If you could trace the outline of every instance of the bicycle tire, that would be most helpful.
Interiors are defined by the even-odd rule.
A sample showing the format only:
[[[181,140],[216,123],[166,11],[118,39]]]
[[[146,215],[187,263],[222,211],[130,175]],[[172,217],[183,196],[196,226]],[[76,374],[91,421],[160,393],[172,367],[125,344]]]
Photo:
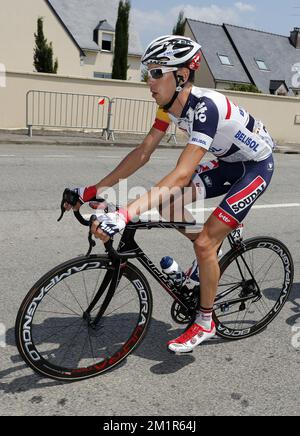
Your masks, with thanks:
[[[23,359],[36,373],[53,379],[72,382],[96,376],[110,370],[123,361],[130,353],[134,351],[144,338],[150,322],[153,304],[151,289],[145,277],[137,267],[128,262],[122,265],[117,288],[101,321],[101,325],[92,330],[80,312],[79,306],[83,308],[82,298],[88,304],[87,294],[83,296],[82,289],[90,292],[89,284],[98,274],[98,281],[93,291],[93,298],[100,282],[99,278],[102,273],[109,274],[114,270],[113,263],[106,255],[100,256],[87,256],[75,258],[56,267],[43,276],[30,290],[23,301],[18,312],[15,325],[15,338],[18,349]],[[75,351],[80,348],[78,342],[82,335],[87,334],[88,346],[83,343],[81,351],[82,355],[77,364],[73,367],[65,363],[57,364],[58,359],[63,359],[76,362]],[[65,350],[68,335],[74,337],[74,344]],[[131,300],[127,301],[127,287],[121,288],[122,283],[128,284]],[[104,350],[106,344],[112,348],[111,355],[105,355]],[[69,294],[64,295],[60,289],[69,287]],[[106,335],[115,335],[111,343],[106,339]],[[125,327],[129,326],[130,334],[125,338]],[[75,310],[70,308],[73,295]],[[121,310],[127,306],[128,313],[122,313]],[[92,362],[88,365],[80,365],[80,362]],[[125,305],[115,308],[119,301]],[[73,281],[77,287],[70,288]],[[77,285],[82,280],[85,285]],[[48,342],[51,350],[47,351]],[[122,323],[118,329],[117,322]],[[107,289],[102,298],[108,293]],[[116,314],[118,308],[121,312]]]
[[[231,340],[237,340],[249,337],[258,333],[265,329],[280,312],[288,298],[293,284],[294,270],[293,259],[287,247],[280,241],[274,238],[268,237],[257,237],[246,240],[242,243],[239,248],[235,247],[230,250],[220,261],[220,265],[221,275],[218,288],[217,296],[214,308],[213,317],[216,327],[218,336]],[[276,279],[269,280],[263,270],[264,266],[268,267],[267,274],[275,264],[276,262],[276,271],[281,270],[283,274],[278,280],[278,289],[272,284]],[[236,287],[237,295],[237,300],[242,297],[248,300],[234,304],[229,303],[234,301],[234,296],[226,295],[226,286],[231,286],[232,290]],[[234,314],[229,311],[235,306],[236,312],[240,313],[244,312],[244,319],[235,321],[227,316]],[[260,319],[255,319],[254,311],[262,312],[263,307],[267,307],[269,311]],[[244,281],[240,274],[240,287],[238,280],[234,283],[235,277],[235,272],[242,270],[243,268]],[[255,264],[260,264],[260,270],[257,272],[254,271]],[[252,319],[245,320],[247,314],[251,315]],[[222,298],[218,301],[219,295],[225,295],[222,302]],[[259,299],[258,287],[260,288],[261,298]],[[226,275],[232,283],[227,283]],[[264,281],[267,284],[267,288],[263,288]],[[270,254],[272,257],[268,258],[265,254]],[[248,270],[243,260],[247,262]],[[241,326],[236,327],[239,321]],[[248,274],[249,279],[245,280]],[[268,301],[271,301],[268,308]],[[250,297],[252,292],[253,298]],[[260,303],[261,308],[257,303]]]

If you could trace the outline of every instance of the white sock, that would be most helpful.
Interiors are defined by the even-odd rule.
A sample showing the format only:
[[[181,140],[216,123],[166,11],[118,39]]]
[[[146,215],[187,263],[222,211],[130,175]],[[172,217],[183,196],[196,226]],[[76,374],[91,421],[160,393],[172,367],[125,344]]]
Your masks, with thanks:
[[[200,311],[197,314],[197,316],[195,322],[206,330],[210,331],[211,330],[212,316],[213,309],[207,309],[200,307]]]

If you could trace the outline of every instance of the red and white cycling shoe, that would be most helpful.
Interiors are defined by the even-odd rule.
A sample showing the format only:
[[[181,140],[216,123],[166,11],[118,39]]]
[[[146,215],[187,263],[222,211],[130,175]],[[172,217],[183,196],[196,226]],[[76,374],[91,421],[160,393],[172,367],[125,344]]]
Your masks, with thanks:
[[[170,352],[177,353],[188,353],[193,352],[194,348],[196,347],[205,341],[214,337],[216,333],[216,329],[215,326],[214,321],[212,321],[210,330],[206,330],[201,326],[195,323],[186,330],[182,335],[168,343],[168,348]]]

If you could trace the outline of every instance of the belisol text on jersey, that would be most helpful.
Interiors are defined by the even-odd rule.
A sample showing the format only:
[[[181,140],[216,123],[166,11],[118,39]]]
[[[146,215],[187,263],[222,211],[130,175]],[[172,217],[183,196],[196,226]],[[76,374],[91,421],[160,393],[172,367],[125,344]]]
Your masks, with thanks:
[[[240,131],[234,137],[243,143],[251,149],[256,152],[258,152],[258,149],[259,145],[252,137],[248,136]]]

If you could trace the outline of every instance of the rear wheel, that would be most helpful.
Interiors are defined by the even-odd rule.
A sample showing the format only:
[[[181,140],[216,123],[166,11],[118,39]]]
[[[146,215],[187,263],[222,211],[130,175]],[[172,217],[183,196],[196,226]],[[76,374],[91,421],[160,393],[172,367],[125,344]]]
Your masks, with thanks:
[[[39,280],[28,293],[19,310],[15,327],[16,341],[20,353],[27,364],[39,374],[59,380],[75,381],[98,375],[114,367],[127,357],[142,341],[150,321],[152,309],[152,296],[148,282],[139,270],[133,265],[129,263],[122,265],[116,289],[109,288],[114,276],[115,268],[111,260],[106,256],[91,256],[74,259],[55,268]],[[100,315],[98,323],[96,318],[100,311]]]
[[[260,237],[244,241],[239,247],[234,248],[220,260],[221,275],[214,307],[214,320],[216,324],[218,336],[228,339],[240,339],[254,335],[264,329],[279,313],[289,296],[293,282],[294,269],[291,254],[285,245],[276,239],[265,237]]]

